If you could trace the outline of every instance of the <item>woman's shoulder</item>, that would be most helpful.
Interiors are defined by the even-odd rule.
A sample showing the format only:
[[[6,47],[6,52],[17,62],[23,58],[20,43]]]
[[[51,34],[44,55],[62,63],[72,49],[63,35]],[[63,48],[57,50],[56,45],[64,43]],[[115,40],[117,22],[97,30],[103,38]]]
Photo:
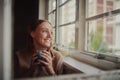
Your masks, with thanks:
[[[62,56],[61,52],[58,51],[54,49],[51,49],[52,52],[54,56]]]
[[[63,57],[61,53],[61,52],[58,51],[54,49],[51,50],[51,51],[54,58],[54,60],[58,61],[57,60],[63,59]]]
[[[24,49],[20,49],[15,52],[16,55],[21,55],[22,56],[23,54],[24,56],[27,51],[27,49],[23,48]]]
[[[63,57],[61,53],[61,52],[58,51],[54,49],[52,49],[52,51],[54,55],[53,61],[54,65],[53,65],[55,69],[55,71],[57,74],[61,74],[62,72],[63,61]]]
[[[24,67],[29,67],[29,65],[31,58],[31,53],[28,53],[30,52],[26,49],[21,49],[17,51],[16,50],[15,56],[15,60],[16,58],[19,62],[19,66],[20,65]]]
[[[22,49],[21,49],[15,52],[15,56],[20,59],[26,59],[24,60],[28,59],[31,55],[31,54],[30,50],[29,50],[25,48],[24,48]]]
[[[33,50],[34,49],[26,47],[21,49],[20,49],[16,51],[16,53],[22,55],[26,55],[30,54]]]

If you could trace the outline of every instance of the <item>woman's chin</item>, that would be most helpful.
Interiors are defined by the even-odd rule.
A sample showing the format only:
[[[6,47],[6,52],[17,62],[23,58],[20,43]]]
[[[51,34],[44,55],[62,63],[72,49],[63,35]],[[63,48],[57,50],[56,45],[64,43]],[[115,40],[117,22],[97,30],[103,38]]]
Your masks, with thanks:
[[[51,45],[50,44],[46,44],[45,47],[49,48]]]

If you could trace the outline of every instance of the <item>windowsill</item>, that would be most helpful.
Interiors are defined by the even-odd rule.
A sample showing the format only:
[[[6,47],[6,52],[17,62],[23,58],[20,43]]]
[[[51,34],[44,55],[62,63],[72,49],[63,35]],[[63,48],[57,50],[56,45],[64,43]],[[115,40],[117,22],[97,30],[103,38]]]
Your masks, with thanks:
[[[116,71],[117,70],[111,71],[107,71],[107,72],[93,66],[88,64],[81,61],[79,61],[73,58],[69,57],[64,57],[64,61],[66,64],[67,65],[71,66],[72,69],[79,70],[79,71],[84,73],[80,74],[82,73],[78,74],[61,75],[57,76],[45,77],[32,78],[24,79],[15,79],[18,80],[65,80],[63,79],[72,80],[77,79],[81,80],[86,79],[84,80],[91,79],[92,80],[94,78],[96,80],[101,79],[99,80],[104,80],[109,79],[107,80],[112,79],[110,80],[114,79],[118,79],[116,80],[120,79],[119,75],[120,71],[120,70]],[[84,58],[86,56],[80,56]]]
[[[64,62],[70,66],[74,67],[76,69],[79,71],[83,72],[85,74],[95,74],[99,73],[104,72],[104,71],[100,69],[85,63],[74,59],[70,57],[64,57]]]
[[[102,59],[98,59],[92,56],[84,54],[85,53],[77,52],[72,52],[74,53],[70,53],[70,57],[74,58],[75,60],[76,58],[76,62],[78,59],[79,64],[80,62],[82,66],[83,62],[85,64],[88,66],[88,65],[94,67],[98,69],[105,70],[109,70],[118,69],[118,65],[119,66],[117,63],[109,61]]]

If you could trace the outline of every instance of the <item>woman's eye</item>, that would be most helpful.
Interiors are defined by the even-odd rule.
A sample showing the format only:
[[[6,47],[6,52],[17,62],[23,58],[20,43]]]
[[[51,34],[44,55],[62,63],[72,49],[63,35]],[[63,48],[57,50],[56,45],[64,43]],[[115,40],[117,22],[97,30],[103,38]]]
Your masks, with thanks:
[[[42,30],[42,32],[49,32],[46,30]]]
[[[42,33],[46,33],[53,34],[53,32],[46,30],[42,30]]]

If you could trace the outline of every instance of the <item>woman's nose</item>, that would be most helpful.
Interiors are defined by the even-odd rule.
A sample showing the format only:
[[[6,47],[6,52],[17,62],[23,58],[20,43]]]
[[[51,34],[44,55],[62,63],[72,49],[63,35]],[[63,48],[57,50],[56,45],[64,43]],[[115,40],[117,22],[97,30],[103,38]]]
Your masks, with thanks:
[[[48,34],[49,39],[50,38],[52,38],[52,33],[50,31]]]

